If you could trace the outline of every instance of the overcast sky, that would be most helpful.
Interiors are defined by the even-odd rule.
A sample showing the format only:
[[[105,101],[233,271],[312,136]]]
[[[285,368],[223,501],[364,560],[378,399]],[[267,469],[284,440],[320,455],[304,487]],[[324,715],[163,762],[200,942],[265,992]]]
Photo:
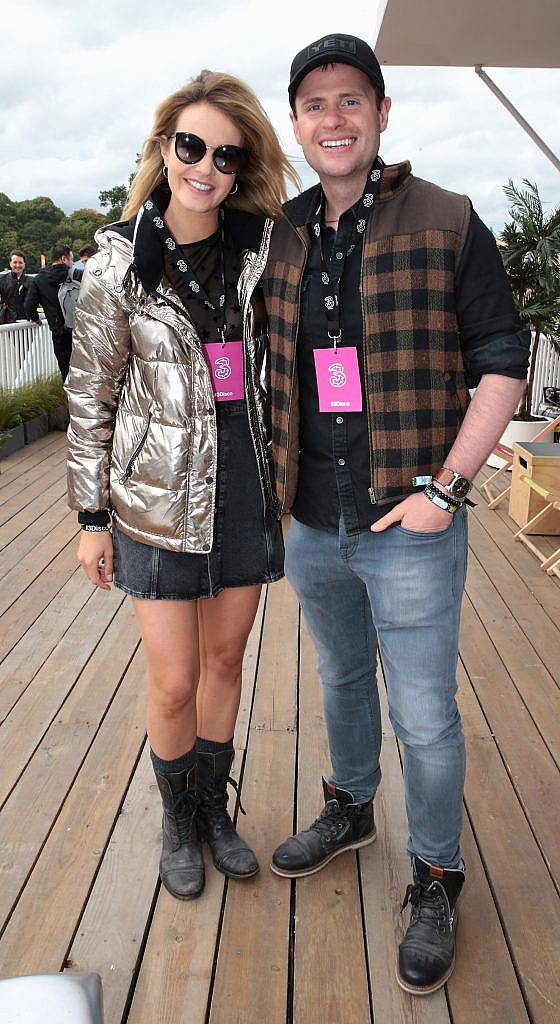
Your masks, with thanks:
[[[300,48],[329,32],[349,32],[374,43],[379,3],[321,1],[305,4],[302,0],[173,2],[165,0],[150,5],[144,0],[102,0],[80,4],[79,0],[29,0],[24,4],[5,4],[2,13],[0,77],[0,190],[16,201],[46,194],[68,213],[80,207],[98,208],[98,191],[127,181],[136,155],[149,131],[156,103],[205,67],[237,74],[254,88],[272,120],[289,155],[302,155],[292,136],[286,90],[291,59]],[[388,68],[384,69],[387,91],[394,101],[388,129],[382,139],[381,154],[388,163],[410,158],[414,172],[447,188],[468,194],[486,223],[498,231],[506,219],[507,204],[501,188],[509,178],[536,181],[544,200],[552,206],[559,202],[559,175],[471,69]],[[487,70],[555,152],[560,151],[560,120],[558,116],[560,70]],[[296,165],[307,187],[316,177],[299,161]]]

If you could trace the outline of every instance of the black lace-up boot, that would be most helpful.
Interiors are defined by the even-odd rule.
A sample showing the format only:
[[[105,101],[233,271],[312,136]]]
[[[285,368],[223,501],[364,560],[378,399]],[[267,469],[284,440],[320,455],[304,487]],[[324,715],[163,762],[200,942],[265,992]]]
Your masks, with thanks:
[[[195,781],[195,767],[189,770],[176,773],[161,774],[156,771],[156,778],[163,802],[163,846],[160,864],[160,877],[165,888],[176,898],[187,900],[196,898],[204,890],[205,878],[201,844],[198,836],[196,819],[198,803]]]
[[[325,805],[320,815],[311,825],[309,829],[298,833],[276,849],[272,857],[271,870],[277,874],[287,877],[300,877],[317,872],[339,854],[349,849],[357,849],[373,842],[376,838],[373,805],[373,799],[361,804],[356,803],[352,793],[327,782],[323,777],[323,788]]]
[[[457,901],[465,880],[465,867],[463,861],[458,869],[445,869],[430,865],[418,857],[413,857],[413,885],[408,885],[402,907],[402,912],[410,901],[412,909],[410,923],[405,936],[400,945],[397,979],[402,989],[417,995],[430,994],[444,985],[453,971],[455,960],[455,934],[457,918]]]
[[[228,798],[227,787],[229,781],[237,793],[237,783],[229,776],[235,752],[228,750],[217,753],[197,751],[196,755],[197,773],[197,781],[200,803],[199,814],[201,837],[208,842],[216,868],[230,878],[239,879],[251,877],[259,871],[259,864],[254,854],[243,840],[237,833],[227,809]],[[240,811],[245,812],[240,803]]]

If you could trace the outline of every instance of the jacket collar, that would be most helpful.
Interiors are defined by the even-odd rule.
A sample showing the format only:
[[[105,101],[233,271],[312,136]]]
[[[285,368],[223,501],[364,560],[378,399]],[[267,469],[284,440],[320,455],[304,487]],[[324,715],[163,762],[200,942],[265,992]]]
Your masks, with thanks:
[[[133,245],[133,263],[143,288],[148,292],[152,292],[160,285],[164,271],[164,252],[160,237],[142,207],[130,222],[110,226],[112,230],[129,238]],[[253,214],[225,207],[224,226],[238,252],[249,250],[259,252],[266,218],[264,214]],[[152,193],[151,198],[163,216],[170,200],[170,191],[167,184],[162,184]]]
[[[313,216],[321,199],[321,185],[317,184],[283,205],[283,212],[295,227],[302,227],[309,223]],[[411,176],[411,165],[408,160],[400,163],[385,166],[382,174],[378,199],[392,199],[397,191],[404,185]]]

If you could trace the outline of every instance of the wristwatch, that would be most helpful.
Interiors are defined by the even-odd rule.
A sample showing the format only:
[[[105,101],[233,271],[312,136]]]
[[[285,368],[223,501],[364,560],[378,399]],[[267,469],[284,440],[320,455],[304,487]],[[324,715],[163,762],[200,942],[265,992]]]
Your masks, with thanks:
[[[433,476],[433,482],[445,491],[449,496],[462,502],[466,499],[473,487],[473,483],[459,473],[450,468],[444,466]]]

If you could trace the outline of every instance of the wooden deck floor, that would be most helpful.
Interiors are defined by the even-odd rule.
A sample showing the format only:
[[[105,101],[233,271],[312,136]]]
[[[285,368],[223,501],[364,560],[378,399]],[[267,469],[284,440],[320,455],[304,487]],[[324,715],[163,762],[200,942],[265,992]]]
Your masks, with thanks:
[[[469,754],[464,841],[469,877],[462,902],[457,968],[447,989],[425,1000],[412,1000],[398,989],[394,976],[395,953],[402,926],[398,910],[410,873],[405,853],[406,829],[399,750],[384,711],[383,783],[375,803],[379,840],[358,856],[348,852],[319,875],[291,884],[271,874],[267,866],[272,849],[299,823],[309,822],[321,805],[320,777],[328,762],[314,654],[290,588],[283,581],[264,594],[246,655],[243,696],[236,737],[236,768],[248,814],[242,830],[261,858],[262,874],[245,884],[228,883],[209,866],[207,888],[201,900],[184,904],[173,900],[158,885],[160,813],[144,736],[145,669],[132,607],[119,591],[95,592],[75,562],[76,522],[65,506],[65,437],[53,433],[2,462],[0,477],[0,930],[0,976],[87,968],[102,974],[107,1024],[285,1024],[480,1024],[560,1023],[560,785],[560,581],[543,574],[528,551],[512,540],[513,525],[504,512],[489,512],[482,500],[470,518],[470,563],[461,642],[460,698]]]

